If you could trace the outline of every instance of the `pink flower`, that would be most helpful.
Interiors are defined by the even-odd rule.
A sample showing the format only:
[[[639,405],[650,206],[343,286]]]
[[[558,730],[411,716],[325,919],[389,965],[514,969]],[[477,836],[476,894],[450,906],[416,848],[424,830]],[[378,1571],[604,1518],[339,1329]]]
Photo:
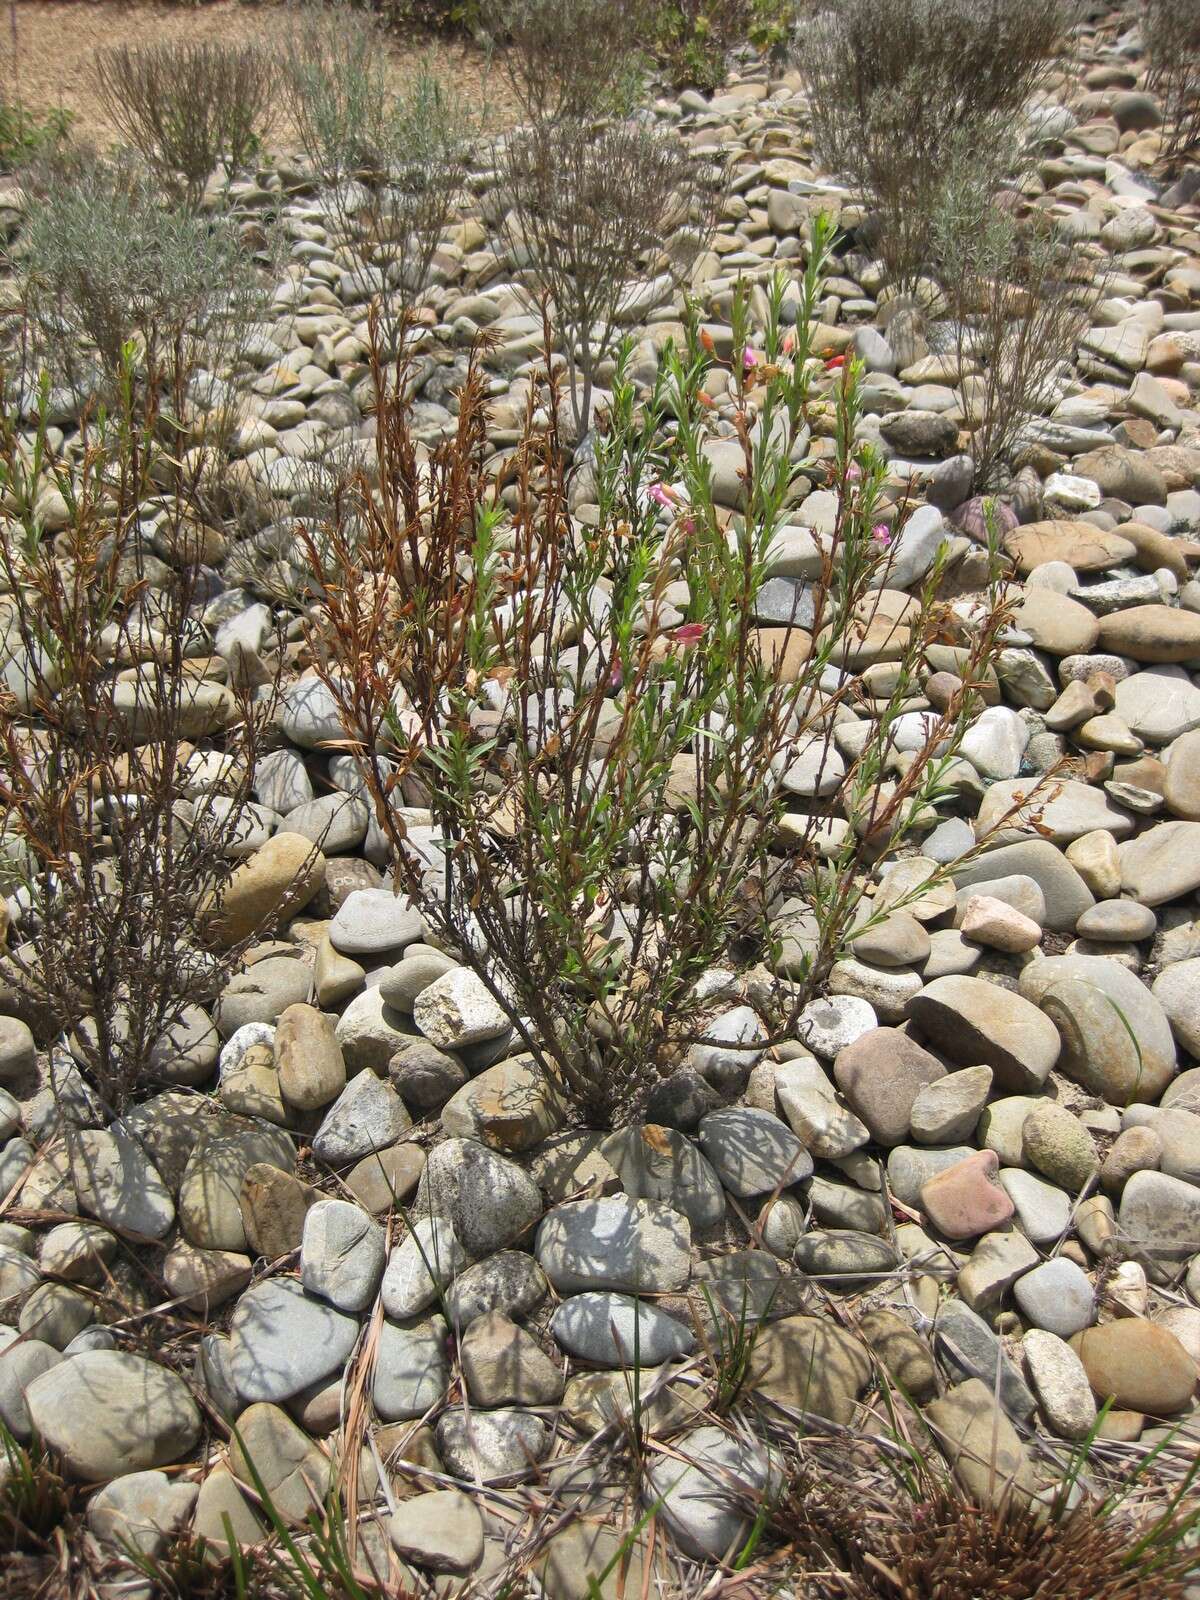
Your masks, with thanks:
[[[703,637],[706,631],[705,624],[695,622],[693,623],[685,623],[673,631],[672,638],[676,641],[683,644],[691,644],[699,642]]]
[[[852,463],[847,470],[847,481],[854,483],[861,480],[861,470],[857,464]]]
[[[881,522],[873,526],[871,538],[884,549],[889,547],[892,541],[892,533],[888,526]]]
[[[696,523],[693,517],[688,516],[682,519],[680,523],[680,527],[684,533],[690,536],[695,534],[696,530]]]
[[[623,680],[623,674],[620,662],[615,657],[608,676],[608,687],[613,690],[617,690],[622,686]]]
[[[785,336],[783,342],[782,347],[784,355],[790,355],[794,352],[795,346],[795,335],[794,331],[789,331]]]
[[[751,348],[745,348],[743,355],[743,366],[746,371],[752,370],[757,364],[757,355]]]
[[[665,509],[672,509],[677,502],[678,498],[674,491],[660,483],[652,486],[648,492],[650,499]]]

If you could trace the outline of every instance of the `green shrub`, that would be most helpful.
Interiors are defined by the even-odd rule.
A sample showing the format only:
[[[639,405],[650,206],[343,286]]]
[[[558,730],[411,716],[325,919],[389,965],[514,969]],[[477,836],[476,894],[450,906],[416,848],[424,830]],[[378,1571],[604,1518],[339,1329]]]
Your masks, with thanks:
[[[1150,66],[1147,83],[1162,103],[1165,124],[1163,154],[1168,164],[1174,166],[1200,155],[1200,10],[1193,0],[1143,0],[1142,29]]]
[[[0,172],[9,173],[30,159],[59,144],[67,137],[73,118],[71,114],[60,107],[39,115],[19,102],[0,97]]]
[[[659,0],[655,43],[670,79],[678,85],[692,84],[704,89],[714,89],[724,82],[730,50],[747,42],[764,51],[778,49],[790,36],[797,0]]]

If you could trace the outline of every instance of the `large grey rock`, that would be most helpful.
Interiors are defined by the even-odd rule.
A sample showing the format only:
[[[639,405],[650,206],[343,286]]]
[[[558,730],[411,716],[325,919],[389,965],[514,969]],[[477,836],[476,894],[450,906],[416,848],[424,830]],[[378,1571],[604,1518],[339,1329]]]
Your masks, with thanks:
[[[1124,842],[1119,848],[1120,865],[1123,890],[1145,905],[1154,907],[1175,899],[1200,887],[1200,822],[1174,820],[1157,823],[1136,838]]]
[[[116,1479],[93,1496],[87,1507],[88,1527],[99,1542],[124,1553],[131,1546],[151,1558],[159,1557],[190,1514],[196,1501],[196,1484],[170,1481],[164,1473],[156,1470],[128,1474]]]
[[[93,1351],[70,1357],[33,1379],[24,1393],[30,1424],[41,1440],[60,1457],[70,1476],[90,1482],[107,1481],[125,1474],[178,1462],[193,1448],[201,1433],[201,1415],[183,1380],[170,1370],[135,1354],[112,1351]]]
[[[347,956],[374,955],[401,948],[424,938],[424,926],[420,913],[406,898],[386,888],[366,888],[352,891],[337,912],[329,926],[329,936],[334,949]]]
[[[488,1411],[452,1409],[444,1414],[438,1423],[436,1432],[438,1449],[450,1473],[464,1480],[491,1483],[506,1480],[522,1480],[532,1475],[538,1462],[549,1452],[551,1431],[540,1418],[518,1410],[506,1409]]]
[[[698,1131],[701,1147],[726,1188],[737,1197],[749,1197],[801,1182],[813,1173],[813,1160],[789,1125],[770,1112],[750,1107],[738,1106],[712,1112],[701,1120]]]
[[[238,1391],[244,1401],[282,1401],[342,1369],[359,1335],[359,1320],[306,1293],[296,1279],[272,1278],[259,1282],[243,1294],[231,1318],[230,1367]]]
[[[564,1349],[575,1358],[602,1367],[625,1367],[636,1361],[645,1367],[692,1353],[696,1339],[690,1328],[656,1307],[627,1296],[599,1291],[568,1297],[557,1308],[550,1322],[551,1332]]]
[[[450,1374],[447,1346],[447,1329],[443,1318],[436,1316],[413,1326],[399,1326],[386,1319],[382,1325],[374,1373],[372,1397],[377,1412],[384,1421],[399,1421],[419,1417],[441,1402],[447,1390]]]
[[[431,1150],[423,1172],[415,1207],[416,1213],[447,1216],[468,1255],[482,1258],[515,1243],[537,1223],[542,1213],[542,1198],[532,1178],[513,1162],[473,1139],[448,1138]]]
[[[467,968],[455,968],[425,986],[415,998],[412,1009],[414,1021],[426,1038],[441,1050],[454,1050],[507,1034],[511,1026],[509,1014],[498,1004],[479,977]]]
[[[991,1393],[998,1391],[1000,1403],[1004,1410],[1021,1423],[1026,1422],[1035,1409],[1036,1403],[1019,1371],[1006,1354],[1000,1341],[984,1320],[961,1301],[950,1299],[939,1306],[934,1331],[938,1346],[950,1364],[967,1376],[981,1379]]]
[[[1023,971],[1019,987],[1025,999],[1038,1005],[1055,1026],[1063,1042],[1059,1067],[1091,1092],[1114,1104],[1157,1100],[1176,1070],[1176,1048],[1167,1016],[1151,991],[1121,964],[1107,957],[1059,956],[1032,963]]]
[[[1143,1259],[1161,1275],[1166,1275],[1193,1256],[1200,1255],[1200,1187],[1163,1173],[1141,1170],[1129,1178],[1122,1193],[1118,1215],[1119,1239],[1125,1253]]]
[[[716,1427],[700,1427],[677,1444],[678,1457],[655,1457],[646,1474],[646,1496],[650,1504],[660,1504],[659,1514],[683,1552],[698,1559],[719,1560],[731,1553],[750,1530],[750,1516],[746,1506],[759,1503],[773,1492],[778,1476],[767,1451],[759,1443],[736,1436]]]
[[[467,1573],[479,1563],[484,1551],[484,1522],[472,1498],[461,1491],[442,1489],[420,1494],[401,1502],[388,1520],[388,1536],[393,1546],[403,1558],[436,1573]]]
[[[549,1282],[533,1256],[519,1250],[503,1250],[463,1270],[445,1292],[445,1301],[453,1326],[463,1328],[477,1317],[498,1309],[515,1320],[524,1318],[542,1304],[549,1292]]]
[[[662,1293],[680,1289],[690,1274],[690,1228],[686,1218],[663,1202],[630,1199],[622,1194],[605,1198],[565,1203],[553,1208],[541,1222],[536,1239],[536,1258],[560,1295],[602,1288],[639,1293]]]
[[[413,1220],[410,1230],[392,1252],[383,1276],[381,1298],[385,1314],[397,1320],[413,1316],[429,1307],[469,1259],[450,1222],[439,1216],[423,1216]]]
[[[328,1300],[344,1312],[363,1311],[374,1299],[384,1270],[386,1250],[385,1231],[358,1206],[338,1199],[324,1199],[311,1206],[305,1218],[300,1260],[302,1283],[307,1291]]]
[[[175,1208],[168,1189],[139,1143],[126,1135],[102,1129],[82,1129],[69,1135],[71,1175],[80,1209],[108,1225],[156,1239],[165,1236],[175,1218]]]
[[[1075,1351],[1061,1338],[1052,1333],[1035,1328],[1026,1333],[1022,1342],[1022,1352],[1032,1385],[1044,1414],[1052,1429],[1062,1437],[1072,1440],[1084,1439],[1095,1424],[1096,1403],[1083,1365]]]

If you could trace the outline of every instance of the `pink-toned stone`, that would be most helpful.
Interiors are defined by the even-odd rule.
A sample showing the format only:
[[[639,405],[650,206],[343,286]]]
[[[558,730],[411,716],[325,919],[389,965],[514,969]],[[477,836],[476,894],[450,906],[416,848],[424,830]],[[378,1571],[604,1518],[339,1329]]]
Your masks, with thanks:
[[[1038,946],[1042,930],[1033,919],[1003,901],[989,895],[975,895],[968,899],[963,910],[960,929],[963,936],[977,943],[1008,953],[1021,953]]]
[[[920,1189],[921,1204],[931,1224],[947,1239],[965,1239],[977,1237],[1006,1223],[1013,1216],[1014,1206],[1007,1193],[996,1181],[999,1164],[999,1156],[993,1150],[980,1150],[931,1178]]]

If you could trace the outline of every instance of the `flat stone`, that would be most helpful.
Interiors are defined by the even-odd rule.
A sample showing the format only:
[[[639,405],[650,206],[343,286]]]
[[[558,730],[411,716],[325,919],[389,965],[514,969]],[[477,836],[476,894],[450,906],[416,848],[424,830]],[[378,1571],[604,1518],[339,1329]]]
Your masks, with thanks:
[[[385,1314],[396,1320],[403,1320],[428,1308],[469,1259],[450,1222],[439,1216],[423,1216],[413,1220],[407,1234],[392,1251],[383,1275],[380,1293]]]
[[[1065,847],[1091,831],[1103,829],[1122,839],[1134,830],[1134,820],[1130,813],[1112,802],[1104,791],[1070,778],[1053,777],[1042,783],[1027,777],[990,785],[976,819],[977,837],[993,836],[998,842],[1008,842],[1021,833],[1040,832],[1054,844]]]
[[[1200,691],[1186,672],[1178,666],[1166,665],[1142,669],[1117,683],[1115,693],[1115,709],[1134,734],[1153,745],[1169,744],[1192,730],[1200,729]]]
[[[860,1117],[877,1143],[892,1147],[907,1140],[912,1105],[922,1089],[945,1076],[945,1069],[932,1055],[898,1029],[878,1028],[865,1033],[838,1053],[834,1066],[835,1080],[853,1111]]]
[[[749,1532],[750,1519],[742,1499],[728,1490],[732,1482],[754,1501],[772,1495],[778,1474],[767,1451],[760,1444],[730,1434],[717,1427],[702,1427],[679,1442],[676,1458],[656,1457],[647,1470],[645,1496],[654,1505],[675,1542],[688,1555],[699,1559],[720,1560],[736,1548]]]
[[[568,1297],[556,1308],[550,1323],[551,1332],[560,1345],[576,1359],[604,1367],[626,1367],[636,1359],[641,1365],[653,1365],[692,1353],[696,1341],[691,1329],[655,1306],[626,1296],[601,1291]]]
[[[867,1001],[856,996],[842,995],[814,1000],[805,1007],[797,1022],[797,1038],[820,1059],[832,1061],[840,1051],[860,1036],[879,1025],[876,1013]]]
[[[123,1553],[131,1547],[151,1558],[160,1557],[192,1511],[197,1497],[197,1485],[181,1482],[173,1483],[161,1472],[148,1471],[128,1474],[111,1482],[92,1497],[87,1508],[87,1526],[98,1541]]]
[[[537,1233],[536,1258],[560,1295],[600,1288],[639,1293],[662,1293],[680,1289],[690,1276],[690,1228],[685,1217],[661,1201],[633,1200],[621,1194],[596,1200],[571,1202],[555,1206],[542,1221]]]
[[[400,1503],[388,1519],[388,1536],[395,1550],[408,1561],[433,1572],[461,1574],[471,1571],[481,1560],[484,1548],[484,1522],[472,1498],[460,1491],[445,1489],[419,1494]]]
[[[200,1439],[201,1415],[183,1380],[167,1369],[138,1355],[114,1351],[93,1351],[73,1356],[46,1370],[29,1383],[24,1396],[32,1429],[60,1458],[69,1476],[89,1482],[107,1481],[125,1474],[171,1464],[185,1457]]]
[[[165,1256],[161,1268],[163,1279],[172,1297],[178,1298],[190,1309],[206,1316],[247,1287],[253,1274],[250,1256],[237,1252],[197,1249],[180,1240]]]
[[[1083,521],[1049,521],[1024,525],[1009,532],[1003,540],[1005,552],[1014,558],[1021,573],[1026,576],[1036,567],[1052,561],[1063,561],[1078,573],[1100,571],[1123,564],[1133,559],[1135,547],[1115,534],[1106,532]]]
[[[1200,615],[1165,605],[1151,604],[1122,609],[1100,619],[1099,645],[1101,649],[1130,657],[1137,662],[1154,664],[1188,662],[1200,659]]]
[[[790,1316],[761,1327],[750,1357],[748,1385],[765,1398],[843,1425],[851,1423],[857,1402],[868,1386],[872,1371],[869,1356],[860,1341],[829,1320],[813,1316]]]
[[[924,1414],[962,1490],[977,1504],[992,1506],[1011,1500],[1015,1494],[1028,1499],[1036,1491],[1037,1481],[1020,1437],[1004,1413],[998,1408],[985,1382],[970,1377],[927,1405]]]
[[[272,1278],[259,1282],[241,1295],[230,1322],[232,1376],[244,1401],[282,1401],[343,1368],[359,1335],[359,1320],[308,1294],[296,1279]]]
[[[924,1036],[954,1060],[964,1065],[989,1065],[999,1088],[1020,1092],[1040,1089],[1059,1056],[1060,1040],[1054,1024],[1027,1000],[985,980],[964,976],[950,976],[934,980],[915,997],[910,1006],[911,1019]]]
[[[445,1322],[439,1315],[413,1325],[401,1326],[387,1319],[382,1324],[373,1379],[372,1399],[376,1412],[386,1422],[406,1421],[423,1416],[444,1399],[450,1380],[450,1369],[447,1351],[448,1330]]]
[[[378,1216],[403,1205],[417,1186],[425,1165],[425,1152],[418,1144],[406,1143],[363,1157],[344,1178],[346,1189],[369,1214]]]
[[[813,1160],[797,1136],[785,1122],[768,1112],[749,1107],[733,1107],[712,1112],[701,1121],[698,1132],[702,1150],[726,1188],[737,1197],[749,1197],[800,1182],[812,1175]]]
[[[268,956],[234,976],[223,989],[215,1008],[214,1019],[222,1037],[228,1039],[240,1029],[254,1023],[273,1023],[290,1006],[308,1001],[312,985],[312,974],[305,963],[290,956]]]
[[[1185,1409],[1191,1401],[1197,1380],[1197,1365],[1170,1330],[1139,1317],[1126,1317],[1101,1326],[1091,1327],[1076,1336],[1073,1345],[1082,1362],[1095,1395],[1102,1400],[1110,1398],[1116,1407],[1157,1415],[1169,1415]]]
[[[303,1288],[347,1312],[362,1311],[373,1302],[384,1271],[386,1248],[385,1232],[360,1206],[338,1199],[323,1199],[312,1206],[306,1214],[300,1260]]]
[[[1062,1255],[1045,1262],[1022,1276],[1014,1285],[1014,1297],[1023,1318],[1031,1327],[1052,1333],[1065,1340],[1091,1325],[1095,1317],[1095,1293],[1087,1276],[1077,1264]]]
[[[1128,1248],[1161,1272],[1178,1266],[1200,1252],[1200,1187],[1163,1173],[1145,1171],[1134,1173],[1125,1184],[1119,1210],[1119,1237]]]
[[[961,1301],[953,1298],[945,1300],[938,1306],[934,1331],[936,1345],[949,1365],[966,1376],[981,1379],[990,1395],[997,1392],[1003,1410],[1023,1424],[1033,1415],[1037,1403],[1016,1366],[1006,1353],[1002,1342],[984,1320]]]
[[[1043,1413],[1054,1432],[1069,1440],[1085,1439],[1095,1424],[1096,1406],[1086,1372],[1077,1354],[1061,1337],[1034,1327],[1022,1339],[1022,1352],[1032,1385]]]
[[[254,1253],[273,1261],[288,1254],[300,1244],[307,1210],[320,1196],[319,1192],[290,1173],[268,1164],[251,1165],[243,1176],[239,1196],[239,1206],[247,1247]]]
[[[399,949],[424,937],[424,926],[420,913],[407,899],[386,888],[365,888],[353,891],[338,910],[329,927],[329,937],[335,951],[349,956],[372,955]]]
[[[442,1050],[453,1050],[507,1034],[511,1026],[509,1014],[493,997],[479,977],[467,968],[456,968],[423,987],[413,1003],[414,1021],[428,1040]]]
[[[1064,1190],[1032,1174],[1013,1167],[1004,1167],[999,1174],[999,1182],[1013,1202],[1015,1223],[1033,1244],[1043,1249],[1052,1246],[1065,1234],[1071,1219],[1072,1205],[1070,1197]]]
[[[102,1129],[80,1129],[71,1134],[68,1143],[74,1189],[81,1211],[112,1227],[156,1239],[165,1236],[175,1219],[175,1206],[165,1184],[139,1143],[128,1136]]]
[[[1024,998],[1038,1005],[1055,1027],[1062,1040],[1060,1070],[1111,1104],[1124,1105],[1134,1100],[1156,1101],[1176,1071],[1176,1050],[1167,1016],[1149,989],[1119,963],[1106,957],[1065,956],[1048,957],[1025,968],[1019,984]]]
[[[1075,930],[1080,937],[1109,942],[1139,941],[1152,938],[1156,930],[1157,922],[1152,910],[1135,901],[1118,899],[1099,902],[1080,917]]]
[[[314,1511],[319,1513],[325,1502],[330,1486],[330,1459],[278,1406],[260,1403],[249,1406],[238,1418],[238,1435],[231,1443],[229,1454],[231,1471],[249,1488],[254,1489],[254,1478],[247,1462],[252,1464],[281,1520],[292,1526],[301,1526]]]

